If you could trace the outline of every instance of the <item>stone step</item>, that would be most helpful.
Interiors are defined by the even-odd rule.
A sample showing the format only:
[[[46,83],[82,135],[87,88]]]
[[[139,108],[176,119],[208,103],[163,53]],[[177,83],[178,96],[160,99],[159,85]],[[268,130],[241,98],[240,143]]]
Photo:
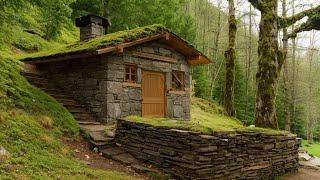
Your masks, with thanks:
[[[66,99],[60,98],[62,99],[56,99],[57,101],[63,105],[66,104],[71,105],[69,104],[74,104],[74,105],[78,103],[74,100],[70,99]]]
[[[90,131],[88,132],[87,132],[93,141],[97,142],[101,142],[112,141],[113,139],[114,138],[110,138],[105,135],[105,131]]]
[[[98,124],[99,125],[95,124],[91,125],[93,124],[83,124],[85,125],[80,125],[80,128],[86,131],[104,131],[110,128],[109,127],[109,126]]]
[[[92,150],[93,148],[98,147],[100,149],[104,149],[106,148],[115,146],[115,142],[113,141],[98,142],[92,141],[94,140],[89,140],[91,147]]]
[[[78,115],[74,115],[72,114],[75,120],[79,121],[83,121],[90,122],[90,121],[94,122],[96,120],[88,115],[84,116],[85,115],[82,116]]]
[[[85,106],[84,105],[78,104],[74,103],[76,104],[64,104],[64,108],[65,107],[68,109],[77,108],[81,108],[85,110]]]
[[[53,97],[58,100],[60,99],[64,99],[73,100],[73,98],[68,95],[62,94],[64,93],[59,93],[59,91],[55,91],[58,93],[50,93],[49,95]]]
[[[70,112],[74,117],[81,118],[93,118],[92,115],[86,112]]]
[[[110,158],[121,163],[127,165],[139,164],[140,162],[130,154],[128,153],[123,153],[121,154],[115,155]]]
[[[64,106],[68,109],[69,112],[73,114],[74,113],[87,113],[85,109],[83,108],[68,107]]]
[[[48,94],[50,95],[54,94],[63,93],[61,91],[52,87],[48,87],[48,86],[40,88],[40,89],[44,91]]]
[[[35,81],[28,79],[27,79],[29,83],[41,89],[49,87],[51,85],[47,82],[41,81]]]
[[[48,83],[48,79],[44,78],[39,75],[40,76],[34,75],[32,76],[28,75],[27,76],[23,76],[27,79],[29,80],[27,81],[34,82],[41,82]]]
[[[125,151],[118,147],[109,147],[111,148],[106,148],[100,151],[104,157],[108,158],[112,158],[113,156],[121,154],[126,153]]]
[[[77,121],[80,127],[82,126],[80,125],[101,125],[101,123],[96,121]]]
[[[21,74],[26,77],[43,77],[43,74],[41,72],[37,71],[37,72],[23,71]]]

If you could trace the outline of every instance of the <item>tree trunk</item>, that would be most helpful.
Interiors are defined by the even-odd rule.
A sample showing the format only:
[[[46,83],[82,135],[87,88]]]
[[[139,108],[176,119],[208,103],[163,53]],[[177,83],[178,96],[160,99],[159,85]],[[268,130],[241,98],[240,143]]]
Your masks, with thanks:
[[[246,84],[245,88],[246,90],[245,107],[245,116],[244,116],[248,126],[248,110],[249,92],[249,84],[251,68],[252,54],[252,20],[252,6],[250,5],[249,22],[249,35],[248,40],[249,40],[247,48],[246,69]]]
[[[288,39],[286,38],[283,41],[283,45],[284,63],[284,107],[285,129],[286,131],[290,131],[291,123],[290,119],[289,106],[290,101],[289,92],[288,85],[289,87],[289,71],[287,53],[288,55]],[[286,0],[282,0],[282,14],[283,18],[286,18],[287,16]],[[287,28],[284,28],[283,31],[283,36],[286,37],[287,37],[288,33],[288,32]]]
[[[283,54],[279,51],[278,40],[278,25],[276,20],[278,16],[277,15],[277,0],[262,0],[263,8],[261,11],[261,15],[259,39],[258,55],[259,57],[258,63],[259,67],[256,77],[257,83],[256,108],[255,115],[255,125],[259,127],[264,127],[277,129],[278,127],[276,116],[276,110],[275,106],[277,83],[282,63],[283,63]]]
[[[219,44],[221,29],[221,11],[218,11],[218,15],[217,20],[218,22],[217,27],[215,31],[215,36],[214,49],[213,53],[214,57],[214,61],[217,62],[218,62]],[[218,68],[218,70],[215,70],[212,66],[211,71],[211,78],[210,93],[210,97],[212,100],[213,96],[213,93],[215,82],[218,76],[219,72],[221,68],[222,63],[221,63]],[[218,9],[222,8],[221,7],[221,1],[219,1],[218,5]]]
[[[291,99],[292,115],[292,119],[293,121],[296,114],[296,97],[295,93],[296,83],[297,78],[296,75],[296,38],[293,38],[292,41],[292,72],[291,89]],[[292,2],[292,15],[296,14],[295,13],[295,5],[294,0]],[[294,23],[292,26],[292,31],[294,31],[295,27]]]
[[[308,80],[308,98],[307,105],[308,109],[307,128],[307,139],[309,143],[313,143],[313,132],[315,123],[314,121],[315,117],[313,115],[313,97],[314,81],[313,74],[314,60],[315,42],[315,32],[313,32],[313,33],[310,40],[309,59],[309,63]]]
[[[320,5],[314,8],[309,9],[287,18],[282,18],[277,15],[277,10],[278,0],[248,0],[254,7],[260,10],[261,14],[258,51],[259,59],[258,64],[259,68],[256,76],[257,84],[256,106],[255,117],[255,122],[256,126],[261,127],[273,128],[275,129],[279,127],[276,118],[276,108],[275,106],[277,83],[284,59],[283,52],[279,51],[278,36],[278,28],[285,28],[308,16],[308,20],[302,24],[290,34],[286,37],[284,37],[285,39],[295,37],[299,33],[305,31],[309,31],[313,29],[318,30],[319,28],[318,22],[320,21],[320,17],[318,15],[320,12]]]
[[[235,16],[235,11],[234,0],[229,0],[229,49],[225,52],[226,64],[226,76],[225,97],[225,108],[228,114],[228,115],[233,116],[235,115],[234,100],[234,91],[235,71],[235,57],[236,59],[235,52],[235,45],[237,28]]]

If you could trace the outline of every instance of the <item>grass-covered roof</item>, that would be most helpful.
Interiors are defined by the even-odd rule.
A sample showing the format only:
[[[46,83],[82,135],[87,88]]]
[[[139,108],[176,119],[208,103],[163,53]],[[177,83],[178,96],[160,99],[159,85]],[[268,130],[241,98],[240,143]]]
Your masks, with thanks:
[[[153,35],[161,33],[168,32],[168,31],[164,26],[157,24],[148,26],[136,28],[131,30],[121,31],[113,33],[108,34],[88,41],[77,42],[73,44],[65,45],[67,46],[56,48],[58,49],[53,49],[46,51],[39,52],[27,55],[21,58],[23,60],[28,60],[53,56],[57,56],[61,55],[78,53],[83,52],[88,52],[93,51],[104,48],[121,44],[125,42],[133,41],[144,37]]]
[[[83,53],[87,53],[94,52],[97,50],[115,46],[120,45],[127,42],[132,42],[144,38],[156,35],[168,33],[177,37],[183,41],[187,46],[192,47],[193,51],[199,54],[202,54],[198,51],[191,45],[173,33],[163,26],[159,24],[154,24],[156,25],[151,25],[137,28],[130,30],[121,31],[109,34],[87,41],[78,42],[54,49],[49,50],[26,55],[20,58],[23,61],[29,61],[40,60],[50,58],[72,55]]]

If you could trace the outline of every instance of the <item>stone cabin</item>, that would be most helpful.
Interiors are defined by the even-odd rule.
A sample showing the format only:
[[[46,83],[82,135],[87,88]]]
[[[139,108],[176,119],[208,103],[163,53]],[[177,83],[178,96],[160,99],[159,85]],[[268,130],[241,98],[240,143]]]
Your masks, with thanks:
[[[153,25],[110,34],[106,34],[106,30],[110,24],[108,20],[93,15],[89,15],[77,19],[76,24],[80,29],[80,33],[81,41],[75,44],[53,50],[49,52],[40,52],[24,59],[25,63],[37,68],[52,83],[74,98],[78,102],[85,106],[87,110],[93,114],[97,121],[106,122],[122,117],[130,115],[137,115],[147,117],[166,117],[186,120],[190,118],[190,98],[191,76],[191,66],[211,63],[209,59],[184,40],[160,25]]]

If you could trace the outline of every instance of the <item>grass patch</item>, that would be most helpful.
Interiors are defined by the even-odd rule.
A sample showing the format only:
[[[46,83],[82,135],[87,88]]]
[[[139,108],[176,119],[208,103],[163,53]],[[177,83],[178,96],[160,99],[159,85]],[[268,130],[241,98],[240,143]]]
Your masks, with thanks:
[[[71,53],[70,54],[82,52],[88,52],[103,48],[120,44],[125,42],[132,41],[148,36],[157,34],[168,31],[164,26],[157,24],[148,26],[136,28],[131,30],[121,31],[109,34],[84,42],[79,42],[65,46],[50,50],[21,56],[20,59],[24,61],[32,60],[38,58],[62,55]]]
[[[320,157],[320,143],[316,142],[318,143],[314,143],[310,144],[307,140],[302,140],[302,148],[304,149],[310,154],[314,156]]]
[[[246,127],[238,120],[234,118],[227,116],[223,108],[219,106],[212,102],[205,100],[197,98],[192,98],[191,117],[190,121],[185,121],[177,120],[166,118],[146,118],[138,116],[128,116],[124,118],[127,120],[167,128],[174,128],[178,129],[194,131],[203,133],[208,134],[212,134],[215,132],[227,132],[231,133],[244,132],[258,132],[273,135],[289,135],[289,133],[285,131],[281,131],[269,129],[260,128],[252,127]]]
[[[30,85],[25,78],[20,75],[21,65],[19,61],[8,58],[0,57],[0,146],[2,146],[11,154],[10,158],[0,160],[0,179],[96,179],[134,179],[122,173],[111,171],[94,170],[82,164],[74,159],[72,151],[60,140],[62,137],[70,139],[77,139],[79,134],[79,129],[77,123],[69,112],[52,98],[40,90]]]

